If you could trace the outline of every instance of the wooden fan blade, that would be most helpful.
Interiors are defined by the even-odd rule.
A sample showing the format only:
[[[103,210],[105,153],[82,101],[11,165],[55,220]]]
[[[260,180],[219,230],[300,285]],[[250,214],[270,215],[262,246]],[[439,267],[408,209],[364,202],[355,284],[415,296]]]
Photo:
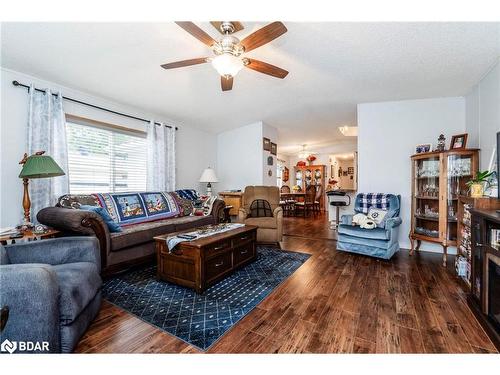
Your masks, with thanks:
[[[247,58],[248,62],[245,66],[250,69],[257,71],[261,73],[273,76],[277,78],[283,79],[287,76],[289,72],[285,70],[275,66],[258,60]]]
[[[221,85],[222,91],[228,91],[232,89],[233,83],[233,77],[225,78],[227,77],[221,76]]]
[[[171,63],[162,64],[161,67],[165,69],[170,69],[177,68],[194,65],[200,64],[208,62],[208,58],[204,57],[206,58],[198,58],[186,60],[179,61]]]
[[[251,34],[242,40],[241,43],[244,47],[246,53],[265,44],[275,39],[286,32],[288,30],[282,22],[276,21],[262,28]]]
[[[203,31],[203,30],[193,23],[188,21],[177,21],[179,22],[175,22],[175,23],[193,36],[208,46],[211,47],[215,44],[215,41],[210,35]]]

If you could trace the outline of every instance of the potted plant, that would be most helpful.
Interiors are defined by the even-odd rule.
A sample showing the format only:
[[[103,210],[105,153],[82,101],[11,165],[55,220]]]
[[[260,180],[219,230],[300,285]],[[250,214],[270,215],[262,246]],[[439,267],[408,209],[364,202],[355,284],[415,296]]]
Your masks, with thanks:
[[[485,170],[487,171],[478,171],[475,177],[467,182],[466,184],[469,188],[471,193],[471,197],[475,198],[479,198],[483,196],[484,192],[484,186],[485,184],[489,184],[488,178],[494,173],[489,171]]]

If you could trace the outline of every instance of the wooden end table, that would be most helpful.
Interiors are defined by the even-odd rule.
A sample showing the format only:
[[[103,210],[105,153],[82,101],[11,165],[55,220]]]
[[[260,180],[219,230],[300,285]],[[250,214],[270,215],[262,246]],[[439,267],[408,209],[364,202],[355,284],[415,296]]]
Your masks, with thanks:
[[[46,232],[42,233],[34,233],[31,229],[23,231],[23,236],[16,238],[10,238],[10,236],[0,236],[0,241],[1,245],[7,245],[10,240],[11,244],[15,244],[19,240],[34,241],[40,239],[55,238],[61,233],[58,230],[49,228]]]
[[[157,277],[163,280],[194,289],[197,293],[201,294],[209,287],[238,268],[255,260],[257,256],[256,245],[256,237],[257,227],[247,225],[243,227],[191,241],[180,242],[171,253],[169,252],[166,242],[166,238],[183,233],[193,232],[193,230],[172,233],[155,237],[157,260]]]

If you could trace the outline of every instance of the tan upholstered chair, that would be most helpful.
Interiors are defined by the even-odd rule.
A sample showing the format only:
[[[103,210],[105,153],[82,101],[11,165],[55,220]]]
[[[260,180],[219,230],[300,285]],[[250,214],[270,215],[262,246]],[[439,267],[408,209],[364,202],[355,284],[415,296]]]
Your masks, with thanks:
[[[283,229],[282,225],[283,215],[283,209],[279,206],[280,200],[280,192],[278,186],[246,186],[243,196],[242,206],[239,210],[238,217],[238,221],[245,224],[258,226],[257,235],[257,242],[264,243],[272,243],[280,245],[282,238]],[[271,207],[273,217],[249,217],[250,211],[250,207],[253,201],[259,199],[268,201]]]

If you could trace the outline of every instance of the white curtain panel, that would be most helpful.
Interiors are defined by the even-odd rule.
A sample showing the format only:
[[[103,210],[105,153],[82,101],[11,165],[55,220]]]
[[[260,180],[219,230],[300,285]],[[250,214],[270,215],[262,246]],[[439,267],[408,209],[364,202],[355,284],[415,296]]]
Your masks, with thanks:
[[[168,127],[161,123],[161,126],[155,124],[155,121],[151,121],[147,130],[147,145],[148,149],[147,166],[147,191],[171,191],[175,190],[175,127]]]
[[[52,206],[56,203],[58,197],[69,192],[68,166],[65,115],[63,109],[63,99],[60,92],[55,97],[49,89],[44,92],[36,91],[32,84],[29,90],[29,105],[27,134],[28,156],[40,151],[45,151],[45,154],[51,156],[54,160],[62,169],[67,175],[50,178],[30,179],[31,217],[32,222],[36,222],[36,215],[38,211],[45,207]]]

